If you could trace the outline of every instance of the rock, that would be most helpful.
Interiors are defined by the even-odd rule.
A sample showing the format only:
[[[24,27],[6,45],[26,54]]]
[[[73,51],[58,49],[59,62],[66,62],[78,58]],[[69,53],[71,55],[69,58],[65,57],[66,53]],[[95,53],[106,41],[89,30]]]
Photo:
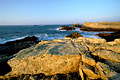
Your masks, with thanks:
[[[112,69],[118,72],[120,71],[120,67],[119,69],[120,65],[120,55],[118,53],[110,51],[104,50],[100,50],[102,51],[97,51],[91,54],[94,56],[95,56],[99,58],[99,61],[101,61],[109,65],[109,67],[110,65]]]
[[[47,44],[49,43],[43,44],[45,45],[41,44],[34,46],[36,47],[31,47],[31,48],[20,51],[16,56],[16,57],[8,61],[8,64],[12,67],[12,71],[11,74],[35,74],[44,73],[46,75],[50,75],[59,74],[57,73],[61,74],[76,72],[78,71],[79,59],[80,59],[79,55],[76,50],[74,46],[73,47],[72,43],[66,43],[65,44],[66,40],[60,41],[60,40],[57,42],[52,41],[54,42]],[[68,39],[67,42],[69,41]],[[62,55],[64,56],[59,56]]]
[[[72,27],[80,27],[79,23],[74,23]]]
[[[105,50],[100,50],[102,51],[98,51],[91,53],[93,56],[99,56],[97,57],[107,60],[105,59],[117,62],[120,62],[120,55],[117,53],[111,51]]]
[[[87,55],[82,55],[82,62],[91,66],[95,66],[96,65],[95,60],[90,57],[85,56]]]
[[[84,23],[83,24],[83,25],[80,30],[85,31],[116,31],[114,32],[119,31],[120,31],[120,22],[104,22],[100,23],[96,22],[86,22]]]
[[[65,37],[75,38],[82,37],[84,36],[80,35],[81,34],[76,32],[74,33],[73,33]]]
[[[66,79],[79,79],[77,80],[95,79],[106,80],[111,79],[115,80],[119,79],[120,73],[119,75],[120,69],[120,55],[118,52],[120,49],[120,45],[118,44],[119,40],[118,39],[114,41],[115,43],[116,41],[117,45],[107,45],[110,43],[103,39],[97,39],[80,37],[77,39],[68,38],[62,39],[56,39],[52,41],[42,41],[37,44],[37,45],[24,49],[20,51],[16,54],[13,56],[16,56],[6,62],[9,64],[9,65],[11,69],[9,73],[5,74],[4,76],[0,76],[0,79],[23,79],[54,79],[52,80],[61,79],[59,80]]]
[[[113,41],[120,45],[120,39],[116,39]]]
[[[106,44],[113,46],[113,45],[117,45],[117,43],[115,42],[109,42]]]
[[[100,75],[95,74],[93,71],[84,67],[82,68],[84,73],[85,73],[89,80],[90,79],[95,79],[93,80],[98,79],[100,78]]]
[[[101,76],[103,80],[107,80],[110,79],[110,80],[119,80],[120,79],[120,74],[116,72],[110,68],[111,67],[105,64],[100,62],[97,63],[97,66],[99,66],[99,70],[101,70],[102,75]],[[107,79],[107,78],[109,78]],[[98,68],[98,67],[97,68]]]
[[[77,72],[78,70],[79,58],[80,58],[78,54],[78,56],[76,55],[61,56],[53,55],[43,54],[45,55],[38,56],[28,57],[30,58],[19,60],[21,59],[16,59],[16,58],[9,60],[8,64],[12,67],[12,72],[10,73],[15,74],[19,74],[17,75],[26,74],[35,74],[44,73],[46,75],[54,75],[59,73],[60,74],[64,74],[68,73]]]
[[[23,49],[30,47],[37,44],[38,43],[37,39],[38,41],[38,38],[34,36],[30,37],[26,37],[26,38],[14,41],[11,41],[4,44],[0,44],[0,54],[3,54],[12,55]]]
[[[104,33],[96,34],[96,36],[98,36],[107,40],[108,41],[114,41],[114,39],[120,38],[120,30],[119,32],[109,33]],[[118,39],[118,41],[119,41],[119,40]]]
[[[61,26],[62,28],[58,30],[62,30],[71,31],[76,29],[73,27],[65,26]]]
[[[0,75],[3,75],[9,72],[10,70],[11,72],[11,68],[7,63],[8,60],[14,57],[14,54],[18,52],[23,49],[36,45],[38,43],[37,39],[38,41],[38,38],[34,36],[30,37],[26,37],[26,38],[14,41],[11,41],[4,44],[0,44]]]

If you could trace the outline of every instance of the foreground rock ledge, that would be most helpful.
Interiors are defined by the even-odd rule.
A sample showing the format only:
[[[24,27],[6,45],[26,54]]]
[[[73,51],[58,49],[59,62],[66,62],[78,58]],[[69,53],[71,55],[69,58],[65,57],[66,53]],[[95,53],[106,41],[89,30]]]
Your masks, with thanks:
[[[3,76],[0,77],[3,78],[10,78],[14,76],[25,75],[32,74],[30,75],[40,74],[44,74],[47,76],[59,74],[65,74],[78,72],[81,77],[82,80],[87,79],[100,79],[105,80],[109,79],[114,80],[119,80],[120,78],[120,68],[119,70],[120,64],[120,45],[119,43],[120,39],[115,39],[117,40],[108,43],[105,39],[88,38],[80,37],[77,39],[66,38],[64,39],[58,39],[51,41],[42,41],[38,44],[35,46],[22,50],[16,54],[16,56],[8,61],[8,64],[12,67],[12,71],[7,74]],[[112,43],[116,43],[117,44],[112,44]]]

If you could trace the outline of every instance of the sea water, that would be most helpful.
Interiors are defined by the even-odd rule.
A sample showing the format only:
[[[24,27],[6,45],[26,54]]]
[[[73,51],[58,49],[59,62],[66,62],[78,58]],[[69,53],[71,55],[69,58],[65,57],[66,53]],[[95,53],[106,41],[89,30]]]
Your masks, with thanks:
[[[93,32],[81,31],[80,28],[76,28],[76,29],[72,31],[58,30],[62,27],[59,27],[62,25],[36,25],[38,26],[30,25],[6,25],[2,26],[1,24],[0,29],[0,44],[3,44],[9,41],[14,41],[20,39],[22,39],[29,36],[34,36],[38,37],[39,41],[42,40],[50,40],[57,39],[61,39],[66,38],[64,37],[74,32],[78,32],[79,33],[84,37],[97,38],[101,38],[94,35],[100,32]],[[71,26],[73,25],[69,25],[67,26]]]

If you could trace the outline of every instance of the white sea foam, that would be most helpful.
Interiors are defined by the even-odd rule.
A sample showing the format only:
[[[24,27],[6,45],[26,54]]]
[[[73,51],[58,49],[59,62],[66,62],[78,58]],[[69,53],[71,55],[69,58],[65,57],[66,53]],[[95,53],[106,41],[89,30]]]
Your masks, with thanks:
[[[5,44],[7,42],[14,41],[18,40],[23,39],[26,37],[29,37],[27,36],[23,36],[25,37],[20,37],[12,39],[7,40],[3,39],[0,39],[0,44]]]

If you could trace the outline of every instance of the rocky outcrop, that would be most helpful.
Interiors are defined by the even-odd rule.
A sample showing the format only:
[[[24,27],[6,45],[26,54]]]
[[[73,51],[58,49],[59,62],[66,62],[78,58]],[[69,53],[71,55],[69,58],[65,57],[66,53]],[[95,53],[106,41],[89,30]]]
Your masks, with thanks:
[[[71,31],[76,29],[73,27],[65,26],[61,26],[62,28],[58,30],[62,30]]]
[[[92,22],[86,22],[84,23],[83,24],[83,25],[80,30],[85,31],[112,31],[117,32],[115,31],[120,31],[120,22],[100,22],[102,23],[94,22],[96,23]]]
[[[32,45],[36,45],[38,43],[37,39],[38,41],[38,38],[34,36],[30,37],[26,37],[26,38],[14,41],[11,41],[4,44],[0,44],[0,54],[4,54],[11,55],[17,53],[18,51],[32,46]]]
[[[80,28],[81,26],[80,27],[79,23],[74,23],[72,27],[76,27]]]
[[[63,79],[69,80],[71,77],[78,80],[80,79],[83,80],[91,80],[89,79],[96,80],[94,79],[103,80],[109,80],[107,79],[114,80],[119,80],[120,78],[120,68],[119,70],[120,64],[120,48],[119,39],[117,39],[111,42],[116,42],[116,44],[114,45],[109,45],[106,41],[105,39],[89,38],[80,37],[77,39],[68,38],[62,39],[58,39],[51,41],[42,41],[40,42],[35,46],[25,49],[24,49],[17,53],[15,57],[9,60],[8,63],[11,67],[13,69],[9,73],[3,76],[0,76],[1,79],[4,79],[21,78],[22,75],[24,78],[27,77],[27,79],[31,79],[31,78],[35,79],[34,75],[37,75],[37,78],[41,79],[42,78],[38,75],[44,74],[44,78],[43,76],[42,79],[45,79],[45,77],[51,79],[56,80],[54,77],[56,76],[60,76],[61,73],[61,77],[62,78],[56,77],[58,80]],[[64,74],[65,77],[66,73],[68,76],[68,78],[64,77],[62,75]],[[78,76],[75,77],[74,75],[78,75]],[[69,75],[72,74],[74,74],[73,75]]]
[[[9,65],[7,63],[8,60],[14,57],[14,54],[18,52],[23,49],[36,45],[38,43],[37,39],[38,41],[38,38],[34,36],[30,37],[27,37],[23,39],[14,41],[11,41],[4,44],[0,44],[0,75],[3,75],[10,71],[11,69]]]
[[[80,33],[76,32],[74,33],[73,33],[65,37],[75,38],[82,37],[84,36],[80,35]]]
[[[119,32],[111,33],[100,33],[95,35],[98,36],[107,40],[108,41],[114,41],[114,39],[119,38],[120,38],[120,30]]]

